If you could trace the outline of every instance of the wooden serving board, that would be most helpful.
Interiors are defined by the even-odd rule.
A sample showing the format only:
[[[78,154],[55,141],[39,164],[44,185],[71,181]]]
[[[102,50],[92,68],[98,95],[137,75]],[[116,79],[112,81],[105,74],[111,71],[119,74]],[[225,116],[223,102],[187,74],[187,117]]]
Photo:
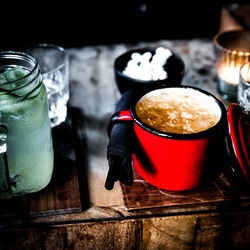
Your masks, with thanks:
[[[81,212],[84,206],[84,198],[81,189],[81,184],[78,177],[82,170],[84,162],[80,161],[81,157],[78,157],[77,153],[80,149],[74,150],[82,143],[78,141],[83,141],[83,146],[85,137],[79,138],[80,133],[77,132],[85,130],[83,129],[84,123],[74,123],[74,116],[79,115],[74,109],[69,109],[67,121],[52,129],[53,142],[54,148],[54,156],[55,158],[53,175],[51,181],[47,187],[39,192],[20,197],[4,200],[0,200],[0,217],[17,216],[41,216],[64,213]]]
[[[125,207],[130,211],[144,209],[175,207],[216,204],[228,201],[238,202],[238,201],[246,199],[250,200],[250,195],[249,188],[240,175],[236,177],[228,169],[227,174],[223,173],[218,174],[214,179],[206,180],[198,187],[192,190],[180,192],[172,192],[160,189],[150,184],[141,178],[135,168],[133,168],[134,174],[134,182],[132,186],[121,185]]]

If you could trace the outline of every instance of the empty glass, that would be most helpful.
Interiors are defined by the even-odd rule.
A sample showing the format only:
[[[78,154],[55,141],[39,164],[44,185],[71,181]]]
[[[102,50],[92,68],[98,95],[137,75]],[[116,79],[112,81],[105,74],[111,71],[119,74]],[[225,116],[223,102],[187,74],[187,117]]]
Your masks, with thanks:
[[[243,112],[244,113],[249,116],[250,116],[250,62],[248,62],[241,67],[240,74],[240,78],[238,88],[238,101],[241,108]]]
[[[68,55],[65,50],[61,47],[56,45],[48,44],[41,44],[25,50],[25,52],[33,56],[37,59],[40,66],[44,84],[45,84],[47,90],[49,105],[49,115],[52,127],[56,126],[66,120],[67,114],[67,103],[69,99],[69,59]]]

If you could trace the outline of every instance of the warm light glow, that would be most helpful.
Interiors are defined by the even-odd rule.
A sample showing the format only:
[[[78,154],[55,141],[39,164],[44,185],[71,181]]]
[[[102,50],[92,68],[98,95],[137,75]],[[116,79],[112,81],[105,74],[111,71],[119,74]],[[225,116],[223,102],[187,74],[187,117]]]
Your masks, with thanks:
[[[217,71],[220,78],[226,82],[230,84],[237,85],[239,82],[239,72],[242,65],[249,61],[249,52],[235,51],[228,51],[221,54],[220,60],[217,65]]]
[[[241,76],[245,81],[250,82],[250,63],[246,64],[242,67],[241,72]]]
[[[232,84],[237,85],[239,81],[239,73],[241,65],[242,64],[236,64],[236,65],[233,63],[228,64],[230,65],[220,65],[218,69],[218,74],[221,79],[227,82]]]

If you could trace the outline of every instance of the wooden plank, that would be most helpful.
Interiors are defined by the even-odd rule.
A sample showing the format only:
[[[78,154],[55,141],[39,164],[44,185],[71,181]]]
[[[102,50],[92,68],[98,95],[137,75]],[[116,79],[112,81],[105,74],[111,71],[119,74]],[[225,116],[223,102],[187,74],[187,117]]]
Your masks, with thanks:
[[[70,114],[68,120],[64,123],[57,127],[53,128],[52,132],[54,148],[54,154],[55,158],[53,175],[51,181],[47,187],[39,192],[20,197],[16,197],[12,199],[4,200],[0,200],[0,217],[17,216],[42,216],[56,214],[76,212],[82,211],[82,205],[79,179],[78,178],[79,165],[83,163],[78,162],[75,151],[75,146],[77,139],[74,137],[78,134],[73,131]]]
[[[52,225],[40,225],[24,227],[11,227],[3,229],[0,228],[0,249],[94,249],[98,250],[107,249],[249,249],[250,243],[250,215],[243,213],[234,213],[230,214],[224,213],[212,213],[159,217],[117,220],[111,220],[99,222],[68,224]]]
[[[187,206],[212,204],[221,203],[226,201],[235,200],[246,199],[250,200],[250,194],[248,189],[244,189],[244,185],[240,187],[238,181],[236,188],[234,184],[232,187],[232,180],[229,181],[227,177],[224,173],[219,174],[214,180],[205,181],[198,187],[192,190],[180,192],[172,192],[160,189],[150,184],[141,178],[134,167],[134,183],[132,186],[128,186],[121,184],[122,192],[123,196],[124,204],[128,211],[131,211],[141,209],[147,209],[163,207],[180,207]]]

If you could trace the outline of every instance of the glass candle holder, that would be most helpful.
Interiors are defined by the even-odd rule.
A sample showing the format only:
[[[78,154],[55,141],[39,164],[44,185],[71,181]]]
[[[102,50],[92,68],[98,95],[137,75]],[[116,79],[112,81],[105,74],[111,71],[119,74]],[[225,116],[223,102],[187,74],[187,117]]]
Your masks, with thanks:
[[[218,80],[218,90],[224,99],[235,102],[237,101],[237,95],[239,80],[239,73],[241,66],[250,60],[250,31],[237,30],[229,31],[217,34],[214,38],[214,41],[216,57],[215,67],[217,72]]]

